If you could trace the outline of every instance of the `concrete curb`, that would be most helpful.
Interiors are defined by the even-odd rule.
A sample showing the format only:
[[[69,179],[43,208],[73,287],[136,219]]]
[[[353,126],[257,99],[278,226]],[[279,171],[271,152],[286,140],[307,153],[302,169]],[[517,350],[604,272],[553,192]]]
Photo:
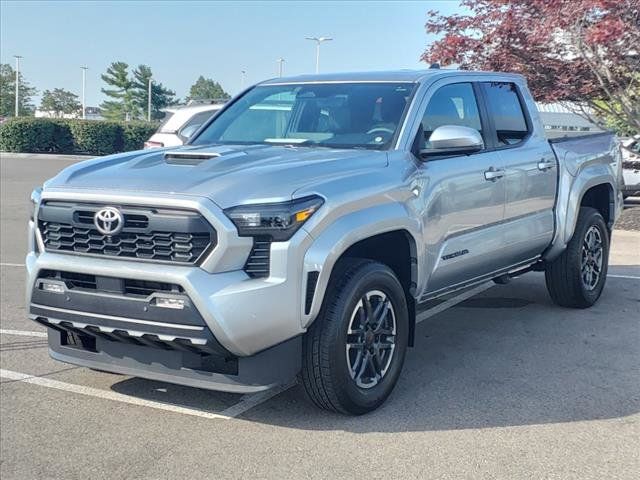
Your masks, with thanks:
[[[29,160],[56,160],[77,161],[90,159],[99,157],[99,155],[90,155],[60,154],[34,153],[24,153],[4,152],[0,152],[0,159],[7,157]]]

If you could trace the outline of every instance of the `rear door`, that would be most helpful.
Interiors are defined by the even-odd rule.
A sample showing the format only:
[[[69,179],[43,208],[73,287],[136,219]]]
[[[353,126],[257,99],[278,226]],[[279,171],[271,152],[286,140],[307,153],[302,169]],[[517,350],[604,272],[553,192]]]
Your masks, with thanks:
[[[419,163],[419,175],[424,188],[420,199],[424,234],[427,256],[423,271],[430,272],[423,298],[433,296],[445,290],[462,285],[490,273],[501,266],[500,251],[502,241],[500,228],[503,218],[505,193],[504,184],[499,177],[493,177],[486,172],[499,173],[503,170],[500,155],[487,149],[470,155],[460,155],[443,158],[429,158]],[[427,145],[431,133],[437,128],[444,125],[456,125],[474,128],[484,135],[486,127],[481,118],[476,86],[471,81],[433,86],[434,92],[428,99],[422,114],[420,133],[424,133],[424,141]]]
[[[535,108],[532,99],[514,82],[491,81],[480,83],[489,118],[489,130],[487,134],[505,169],[505,175],[502,180],[504,184],[506,197],[504,215],[504,243],[501,248],[504,262],[509,265],[515,265],[532,259],[542,253],[552,240],[554,225],[554,208],[557,184],[557,168],[555,156],[539,123],[535,124],[536,118],[528,114],[530,108]]]

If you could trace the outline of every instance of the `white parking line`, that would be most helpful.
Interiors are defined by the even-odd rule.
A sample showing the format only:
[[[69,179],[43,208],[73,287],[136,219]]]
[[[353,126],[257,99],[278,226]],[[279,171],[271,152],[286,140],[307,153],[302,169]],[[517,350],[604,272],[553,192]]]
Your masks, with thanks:
[[[27,331],[7,329],[0,329],[0,334],[14,335],[19,336],[26,336],[41,337],[45,338],[48,336],[46,332],[32,331]]]
[[[5,267],[25,267],[25,264],[15,263],[8,263],[2,262],[1,264],[0,262],[0,266]]]
[[[293,386],[291,384],[254,394],[246,395],[237,403],[218,413],[214,413],[192,408],[184,407],[130,396],[111,391],[103,390],[69,383],[8,370],[0,369],[0,377],[12,380],[74,393],[82,395],[134,405],[141,406],[182,414],[204,418],[228,420],[238,416]]]
[[[624,275],[611,274],[607,274],[607,277],[618,278],[629,279],[640,280],[640,276]]]
[[[475,295],[495,286],[493,283],[486,283],[479,286],[455,296],[436,306],[419,313],[416,316],[416,323],[419,323],[452,307]]]

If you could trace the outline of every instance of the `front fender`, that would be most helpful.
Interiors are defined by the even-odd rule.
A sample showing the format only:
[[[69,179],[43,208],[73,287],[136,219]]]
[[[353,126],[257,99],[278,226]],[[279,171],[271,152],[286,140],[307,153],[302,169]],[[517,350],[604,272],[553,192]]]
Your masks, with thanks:
[[[309,272],[318,272],[319,274],[311,307],[308,313],[303,310],[301,316],[303,329],[311,324],[318,314],[328,286],[332,270],[340,257],[348,248],[360,241],[375,235],[400,230],[406,230],[415,240],[418,259],[418,265],[422,264],[423,249],[421,243],[422,237],[420,223],[410,215],[406,207],[402,203],[393,202],[378,205],[352,212],[340,217],[316,236],[311,246],[306,252],[303,265],[303,282],[305,282],[305,292]]]

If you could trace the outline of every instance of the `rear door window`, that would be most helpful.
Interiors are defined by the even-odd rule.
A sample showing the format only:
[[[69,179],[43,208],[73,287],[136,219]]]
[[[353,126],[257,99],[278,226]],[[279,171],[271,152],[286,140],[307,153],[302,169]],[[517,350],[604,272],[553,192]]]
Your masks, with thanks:
[[[498,147],[516,145],[525,139],[530,132],[517,88],[514,83],[506,82],[483,82],[482,86],[485,96],[489,113],[493,123]]]

